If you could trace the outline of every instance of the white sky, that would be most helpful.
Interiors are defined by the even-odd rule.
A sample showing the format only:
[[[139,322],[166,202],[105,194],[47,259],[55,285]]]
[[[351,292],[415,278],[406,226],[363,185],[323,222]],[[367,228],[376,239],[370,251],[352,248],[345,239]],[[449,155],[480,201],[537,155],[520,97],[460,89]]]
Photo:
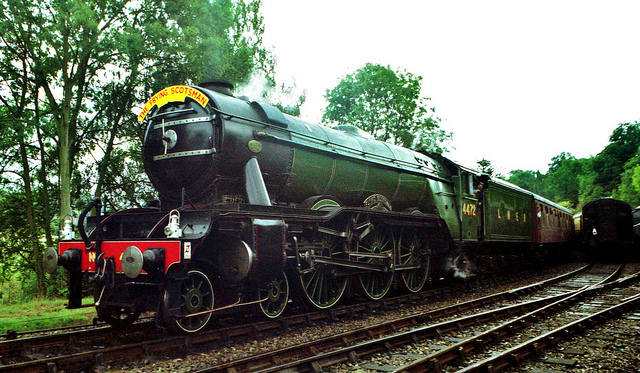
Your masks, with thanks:
[[[318,123],[326,104],[323,97],[326,90],[335,87],[344,76],[354,72],[368,62],[391,66],[423,77],[423,96],[430,97],[445,130],[453,132],[452,150],[447,156],[467,166],[476,167],[476,161],[485,158],[503,175],[514,169],[546,171],[551,158],[566,150],[580,159],[595,155],[608,144],[608,138],[619,123],[640,121],[640,1],[511,1],[327,0],[313,1],[291,0],[263,0],[262,10],[265,24],[264,45],[270,47],[277,60],[278,81],[295,82],[298,88],[306,90],[307,101],[302,108],[303,119]]]

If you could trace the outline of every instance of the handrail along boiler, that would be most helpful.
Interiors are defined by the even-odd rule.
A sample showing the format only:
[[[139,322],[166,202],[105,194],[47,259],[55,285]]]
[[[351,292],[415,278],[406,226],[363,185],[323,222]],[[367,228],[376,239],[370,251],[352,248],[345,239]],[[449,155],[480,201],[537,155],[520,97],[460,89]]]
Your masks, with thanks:
[[[500,265],[495,258],[522,257],[538,248],[563,241],[570,219],[570,212],[529,192],[461,166],[439,155],[421,153],[376,140],[353,126],[322,127],[284,114],[272,106],[232,97],[230,84],[214,82],[193,86],[171,86],[159,92],[148,101],[139,117],[146,127],[142,148],[145,170],[159,194],[159,206],[102,214],[101,200],[93,200],[81,214],[78,227],[82,240],[65,239],[45,254],[46,269],[53,272],[59,264],[70,271],[69,307],[80,307],[82,284],[85,278],[95,286],[95,306],[99,318],[117,327],[131,323],[143,312],[154,310],[160,321],[172,330],[190,333],[203,329],[217,311],[254,304],[266,317],[277,317],[284,311],[290,299],[302,299],[316,308],[330,308],[342,298],[351,280],[360,295],[375,300],[385,296],[396,280],[408,291],[418,292],[428,280],[470,268],[472,261],[478,271]],[[486,185],[481,206],[473,189],[479,181]],[[499,243],[516,244],[500,248]],[[94,229],[87,231],[84,221]],[[501,255],[490,252],[497,247]]]

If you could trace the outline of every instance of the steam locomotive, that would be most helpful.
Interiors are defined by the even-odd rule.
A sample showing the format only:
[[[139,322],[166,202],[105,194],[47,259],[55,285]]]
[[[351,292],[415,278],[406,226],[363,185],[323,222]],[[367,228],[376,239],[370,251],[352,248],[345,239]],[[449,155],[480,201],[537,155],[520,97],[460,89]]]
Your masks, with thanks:
[[[350,290],[375,301],[384,297],[395,282],[410,292],[418,292],[429,280],[468,270],[483,271],[518,263],[571,238],[573,226],[570,211],[523,189],[462,166],[438,154],[426,154],[378,141],[354,126],[324,127],[289,116],[266,104],[233,97],[230,84],[211,82],[195,86],[171,86],[152,96],[138,117],[145,127],[142,152],[146,171],[160,198],[144,208],[104,213],[100,199],[92,200],[79,216],[78,229],[81,239],[75,239],[69,223],[57,248],[45,251],[45,268],[52,273],[60,265],[70,272],[69,307],[81,307],[82,283],[88,281],[94,286],[97,317],[114,326],[124,326],[136,320],[142,312],[155,311],[159,321],[176,332],[193,333],[205,328],[215,313],[254,305],[268,318],[281,316],[291,299],[301,299],[320,309],[332,307]],[[481,182],[485,188],[479,194],[474,190]]]

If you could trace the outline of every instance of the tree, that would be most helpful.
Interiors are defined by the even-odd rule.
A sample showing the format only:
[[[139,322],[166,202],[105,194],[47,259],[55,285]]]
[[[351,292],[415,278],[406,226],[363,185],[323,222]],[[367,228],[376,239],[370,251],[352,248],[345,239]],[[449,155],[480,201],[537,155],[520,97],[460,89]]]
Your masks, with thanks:
[[[8,214],[16,214],[23,217],[22,239],[19,245],[13,246],[18,241],[14,240],[1,246],[9,251],[7,258],[17,255],[33,259],[26,267],[32,269],[37,276],[37,288],[40,294],[45,293],[44,274],[41,258],[43,250],[41,237],[43,233],[47,246],[52,244],[50,204],[48,198],[49,184],[46,175],[47,153],[44,149],[42,130],[46,130],[46,125],[38,126],[39,118],[38,91],[23,71],[6,64],[4,58],[0,58],[0,74],[3,78],[6,95],[0,95],[0,139],[0,152],[4,155],[2,173],[10,176],[4,179],[6,189],[11,191],[6,195],[23,203],[16,209],[7,210]],[[4,232],[3,237],[11,236],[14,232]],[[5,221],[20,221],[20,219],[5,219]],[[14,203],[8,206],[19,206]],[[15,263],[24,263],[22,260]],[[4,53],[0,57],[6,57]]]
[[[323,117],[323,122],[354,125],[370,133],[377,139],[421,151],[443,152],[445,148],[443,143],[452,136],[439,128],[440,119],[435,116],[435,108],[427,106],[429,99],[420,96],[422,77],[406,72],[394,71],[389,67],[368,63],[364,67],[347,76],[332,90],[327,90],[325,97],[329,101]]]
[[[105,89],[118,89],[123,96],[118,101],[118,109],[126,114],[134,104],[137,93],[144,97],[160,86],[186,82],[203,78],[229,77],[236,81],[246,80],[257,60],[262,59],[261,66],[267,66],[266,53],[260,46],[261,34],[255,37],[249,31],[261,33],[261,18],[258,13],[260,1],[234,3],[229,0],[183,0],[164,2],[149,0],[140,1],[108,0],[97,2],[84,2],[73,0],[42,0],[35,2],[23,0],[3,0],[0,9],[0,44],[3,50],[3,64],[16,75],[28,78],[28,83],[42,90],[48,106],[49,114],[56,124],[55,138],[58,150],[60,201],[60,216],[71,215],[71,186],[72,170],[76,169],[76,156],[91,149],[90,143],[85,143],[93,134],[105,130],[96,126],[101,123],[94,119],[106,109],[105,102],[92,102]],[[120,123],[109,123],[108,131],[118,133]]]
[[[0,161],[0,171],[2,206],[10,209],[2,213],[25,217],[4,221],[24,224],[3,237],[11,237],[18,231],[23,235],[19,242],[14,239],[16,250],[7,252],[6,265],[21,262],[12,257],[26,258],[42,285],[41,253],[45,242],[48,247],[53,244],[52,228],[57,222],[50,210],[60,206],[58,219],[72,214],[72,206],[83,206],[93,189],[98,196],[110,192],[123,202],[135,201],[134,195],[147,182],[143,176],[139,152],[139,128],[134,107],[160,87],[171,84],[190,84],[217,78],[226,78],[233,83],[245,82],[255,68],[267,75],[272,71],[272,60],[261,45],[263,28],[259,0],[180,0],[165,2],[150,0],[104,0],[99,2],[70,0],[0,0]],[[52,198],[52,193],[57,193],[60,198]],[[2,229],[11,230],[4,223]]]
[[[593,160],[592,168],[594,173],[594,185],[600,187],[606,195],[610,195],[613,191],[620,183],[625,164],[633,157],[637,154],[640,146],[640,123],[636,122],[634,123],[622,123],[615,129],[609,139],[610,143]]]
[[[538,171],[522,170],[514,170],[509,173],[509,177],[507,181],[522,188],[530,191],[536,194],[544,196],[545,181],[546,175],[544,175]]]
[[[577,159],[569,153],[564,152],[553,158],[548,170],[546,183],[549,194],[547,197],[555,201],[568,201],[572,207],[576,207],[579,202],[579,192],[580,188],[579,177],[583,173],[582,166],[583,162]]]
[[[535,174],[531,171],[520,171],[512,172],[509,181],[533,192],[555,201],[562,202],[571,207],[580,210],[584,204],[599,198],[612,197],[620,199],[633,205],[640,204],[640,163],[638,151],[640,144],[640,122],[619,124],[610,137],[610,142],[597,156],[581,159],[577,159],[569,153],[564,152],[552,158],[548,171],[545,175]]]
[[[624,167],[624,171],[621,177],[621,182],[620,184],[613,193],[613,197],[624,201],[628,203],[633,207],[640,206],[640,156],[636,155],[627,162]]]
[[[478,161],[477,160],[478,170],[481,172],[485,174],[492,175],[494,174],[495,170],[490,161],[484,158],[482,160]]]
[[[602,198],[611,197],[611,193],[607,191],[600,185],[595,182],[597,175],[593,170],[593,158],[587,159],[583,169],[583,173],[578,177],[579,185],[580,185],[579,202],[577,208],[579,211],[587,203],[594,200]]]

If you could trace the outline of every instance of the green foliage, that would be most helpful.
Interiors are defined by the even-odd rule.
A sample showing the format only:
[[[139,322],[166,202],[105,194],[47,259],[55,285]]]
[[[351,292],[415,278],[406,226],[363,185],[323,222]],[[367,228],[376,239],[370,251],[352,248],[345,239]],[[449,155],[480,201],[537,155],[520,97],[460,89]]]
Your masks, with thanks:
[[[620,183],[625,164],[633,157],[637,155],[640,144],[640,122],[621,124],[615,129],[610,138],[610,142],[601,153],[594,158],[592,167],[595,174],[594,185],[602,188],[605,194],[611,194]]]
[[[478,161],[477,160],[478,170],[481,172],[485,174],[492,175],[494,174],[495,170],[490,161],[483,158],[482,160]]]
[[[141,61],[150,61],[152,73],[143,78],[148,95],[168,85],[219,79],[224,79],[236,84],[247,82],[252,71],[259,70],[268,75],[273,72],[273,60],[267,51],[262,47],[263,21],[260,11],[261,0],[254,0],[249,2],[225,0],[187,0],[160,2],[148,0],[140,9],[142,39],[136,52],[141,54]],[[134,33],[140,30],[137,26],[131,31]]]
[[[9,279],[19,272],[28,272],[36,269],[36,259],[41,259],[35,257],[31,241],[32,234],[42,234],[45,232],[31,232],[29,223],[26,216],[23,212],[26,204],[25,193],[16,187],[11,190],[6,189],[0,190],[0,281]],[[42,215],[42,210],[36,210],[36,217],[39,227],[43,227],[44,218]]]
[[[636,155],[627,162],[624,167],[624,171],[621,176],[621,182],[617,189],[613,191],[613,197],[624,201],[628,203],[633,207],[640,206],[640,156]]]
[[[587,162],[586,167],[586,171],[578,177],[579,187],[580,188],[579,201],[577,208],[579,210],[587,203],[594,200],[611,196],[602,186],[595,183],[597,176],[592,167],[593,158],[590,158]]]
[[[452,136],[439,128],[439,119],[435,115],[435,108],[427,106],[429,98],[420,97],[422,77],[406,72],[394,71],[389,67],[368,63],[354,73],[346,76],[339,84],[325,95],[328,105],[323,116],[323,122],[330,122],[342,125],[349,124],[358,127],[371,134],[377,139],[421,151],[444,152],[443,143]]]
[[[640,156],[638,152],[640,145],[640,122],[619,124],[610,137],[610,142],[598,155],[584,159],[577,159],[569,153],[564,152],[553,158],[549,166],[548,172],[544,175],[539,172],[517,170],[510,173],[508,181],[554,201],[559,201],[576,210],[580,210],[584,204],[599,198],[612,197],[622,200],[633,206],[640,206]]]
[[[577,206],[579,202],[579,177],[583,172],[583,165],[585,162],[577,159],[569,153],[563,153],[553,158],[547,173],[547,183],[548,187],[545,192],[550,199],[557,201],[567,201],[573,206]]]
[[[544,189],[545,185],[545,181],[546,175],[544,175],[538,171],[513,170],[515,171],[510,172],[509,176],[507,180],[511,183],[519,186],[536,194],[544,196],[546,194]]]
[[[57,276],[44,278],[40,256],[45,246],[52,245],[60,216],[77,213],[93,195],[106,197],[118,208],[136,206],[155,196],[143,171],[140,153],[140,129],[136,116],[139,106],[153,93],[165,85],[197,83],[204,80],[224,78],[235,84],[246,82],[255,70],[268,77],[273,72],[273,60],[262,44],[263,20],[260,14],[261,0],[180,0],[167,2],[154,0],[87,0],[0,0],[0,219],[0,285],[18,280],[27,294],[35,289],[42,294],[62,287],[45,285],[65,280]],[[54,211],[59,207],[60,215],[54,219]]]
[[[132,108],[151,93],[167,85],[224,77],[234,83],[246,81],[256,67],[268,74],[273,68],[268,53],[261,47],[263,27],[259,1],[205,0],[181,0],[166,2],[151,0],[136,1],[120,0],[89,1],[67,0],[42,0],[35,2],[23,0],[3,0],[0,4],[0,45],[5,53],[0,54],[3,76],[9,76],[0,92],[10,94],[3,101],[16,107],[14,114],[38,103],[25,101],[26,93],[40,89],[46,94],[47,114],[56,127],[49,135],[57,141],[59,161],[60,215],[70,214],[71,177],[81,159],[95,149],[94,134],[103,131],[112,131],[104,150],[108,153],[113,149],[114,139],[120,136],[121,122],[133,117]],[[116,113],[110,121],[100,120],[110,109]],[[107,164],[111,155],[105,154]],[[104,165],[99,174],[104,175]]]

